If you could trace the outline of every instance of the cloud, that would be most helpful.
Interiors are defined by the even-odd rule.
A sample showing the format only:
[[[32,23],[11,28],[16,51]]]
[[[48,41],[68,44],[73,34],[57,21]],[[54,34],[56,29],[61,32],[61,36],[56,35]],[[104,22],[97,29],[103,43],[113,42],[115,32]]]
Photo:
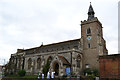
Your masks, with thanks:
[[[119,0],[97,0],[99,1],[94,0],[73,0],[47,0],[1,0],[0,3],[0,8],[1,6],[0,13],[0,48],[0,53],[3,53],[4,55],[4,58],[8,60],[10,56],[10,54],[15,53],[17,48],[25,48],[25,49],[33,47],[40,46],[43,41],[43,44],[47,44],[64,41],[72,39],[80,38],[81,36],[81,30],[80,23],[81,19],[82,21],[87,19],[87,13],[90,2],[91,1],[94,9],[96,13],[95,15],[96,15],[103,25],[103,29],[104,37],[107,43],[107,47],[110,53],[116,53],[117,49],[118,48],[114,49],[113,46],[116,47],[117,43],[117,18],[117,8],[117,1]],[[3,56],[2,54],[0,57],[1,59]],[[105,5],[103,6],[100,5]]]

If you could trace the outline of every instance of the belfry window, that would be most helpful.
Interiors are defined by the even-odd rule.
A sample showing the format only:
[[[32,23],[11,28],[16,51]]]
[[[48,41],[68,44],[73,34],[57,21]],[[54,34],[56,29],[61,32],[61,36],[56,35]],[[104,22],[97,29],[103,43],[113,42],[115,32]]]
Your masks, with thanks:
[[[90,43],[88,43],[88,48],[90,48]]]
[[[87,35],[90,35],[91,33],[91,29],[89,27],[87,30]]]

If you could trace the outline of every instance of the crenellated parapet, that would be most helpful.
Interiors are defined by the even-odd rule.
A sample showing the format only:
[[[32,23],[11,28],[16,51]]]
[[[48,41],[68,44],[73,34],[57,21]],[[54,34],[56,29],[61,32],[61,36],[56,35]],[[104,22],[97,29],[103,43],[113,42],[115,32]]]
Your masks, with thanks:
[[[81,25],[87,24],[95,22],[97,22],[102,26],[101,22],[99,21],[97,17],[92,18],[94,19],[88,20],[81,21]]]

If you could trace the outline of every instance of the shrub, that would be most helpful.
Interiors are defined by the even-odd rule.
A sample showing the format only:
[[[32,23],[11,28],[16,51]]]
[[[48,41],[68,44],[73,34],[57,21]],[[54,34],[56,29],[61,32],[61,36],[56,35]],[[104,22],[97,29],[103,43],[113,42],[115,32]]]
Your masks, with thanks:
[[[67,75],[63,75],[62,77],[67,77]]]
[[[89,75],[99,76],[99,72],[98,69],[94,69],[86,68],[86,70],[85,68],[83,72],[85,76],[86,73]]]
[[[71,75],[71,77],[77,77],[77,75]]]
[[[91,69],[90,68],[86,68],[86,70],[85,68],[83,72],[85,76],[86,72],[88,74],[92,74],[91,71]]]
[[[93,69],[93,73],[95,76],[99,76],[99,71],[97,69]]]
[[[95,78],[95,76],[93,75],[88,75],[89,78]]]
[[[22,77],[25,76],[26,72],[25,70],[19,70],[18,73],[18,75]]]

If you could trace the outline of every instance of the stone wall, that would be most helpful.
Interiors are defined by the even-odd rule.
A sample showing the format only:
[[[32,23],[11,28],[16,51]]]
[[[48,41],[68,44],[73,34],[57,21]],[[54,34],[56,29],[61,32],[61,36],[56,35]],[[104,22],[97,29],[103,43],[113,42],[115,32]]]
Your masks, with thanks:
[[[38,72],[42,73],[43,66],[45,65],[49,57],[52,57],[52,61],[51,64],[55,64],[54,63],[55,60],[53,59],[56,58],[58,56],[63,56],[70,64],[71,62],[70,63],[71,57],[71,55],[70,57],[72,51],[72,66],[74,74],[76,74],[76,75],[80,73],[81,70],[82,72],[82,53],[80,51],[76,50],[65,50],[63,51],[58,51],[50,53],[44,53],[38,54],[32,55],[34,54],[30,55],[26,55],[25,58],[25,65],[24,69],[26,70],[27,74],[37,74]],[[65,75],[66,73],[66,67],[62,65],[64,64],[61,63],[64,63],[60,61],[62,60],[57,59],[60,64],[61,64],[60,67],[59,71],[60,71],[64,72],[61,74]],[[37,59],[40,58],[41,60],[41,66],[40,64],[41,68],[42,69],[37,69]],[[80,64],[80,68],[77,67],[77,60],[76,62],[78,55],[81,57]],[[32,61],[32,65],[31,69],[28,69],[28,60],[31,59]],[[50,68],[51,69],[52,69],[53,65],[51,65]],[[33,69],[34,66],[34,71]],[[53,70],[51,70],[49,70],[51,71]]]

